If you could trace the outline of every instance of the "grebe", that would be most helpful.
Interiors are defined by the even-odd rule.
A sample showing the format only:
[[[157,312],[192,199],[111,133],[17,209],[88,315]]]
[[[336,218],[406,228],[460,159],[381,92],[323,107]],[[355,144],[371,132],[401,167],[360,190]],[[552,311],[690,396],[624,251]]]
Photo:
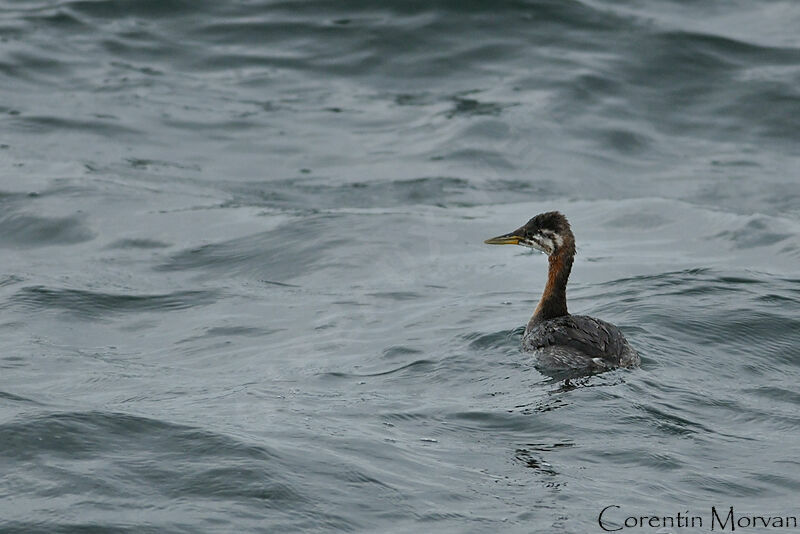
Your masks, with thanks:
[[[627,341],[619,328],[607,322],[589,316],[571,315],[567,311],[566,288],[575,253],[575,240],[568,221],[560,212],[554,211],[536,215],[523,226],[513,232],[486,240],[485,243],[498,245],[513,244],[529,247],[546,253],[549,257],[549,270],[547,283],[540,301],[526,327],[522,342],[523,350],[535,353],[537,357],[536,367],[544,373],[552,376],[590,374],[617,367],[632,367],[640,364],[640,357]]]

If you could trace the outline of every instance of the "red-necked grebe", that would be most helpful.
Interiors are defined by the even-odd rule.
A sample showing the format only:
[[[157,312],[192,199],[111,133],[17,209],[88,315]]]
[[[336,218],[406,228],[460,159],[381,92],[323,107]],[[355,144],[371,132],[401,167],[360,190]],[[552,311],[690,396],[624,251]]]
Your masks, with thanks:
[[[520,228],[510,233],[486,240],[487,244],[513,244],[529,247],[546,253],[549,257],[549,272],[547,282],[540,301],[527,325],[523,338],[523,349],[534,353],[537,358],[536,366],[546,374],[590,374],[617,367],[632,367],[640,364],[640,358],[617,327],[607,322],[588,316],[570,315],[567,310],[566,289],[575,253],[575,240],[568,221],[561,213],[553,211],[537,215]]]

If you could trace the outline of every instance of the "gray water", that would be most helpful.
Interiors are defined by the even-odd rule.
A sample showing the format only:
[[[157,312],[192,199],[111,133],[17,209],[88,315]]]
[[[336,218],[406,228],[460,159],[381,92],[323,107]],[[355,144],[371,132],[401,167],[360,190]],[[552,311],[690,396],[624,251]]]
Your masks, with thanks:
[[[598,514],[607,505],[612,528],[631,515],[699,515],[709,532],[709,508],[745,514],[800,516],[800,79],[800,5],[792,1],[398,1],[0,0],[0,529],[4,532],[440,532],[599,533]],[[519,347],[522,331],[546,279],[546,258],[515,247],[485,247],[483,239],[515,229],[536,213],[557,209],[569,216],[579,251],[569,287],[570,310],[616,323],[642,355],[642,369],[607,372],[566,387],[539,374]]]

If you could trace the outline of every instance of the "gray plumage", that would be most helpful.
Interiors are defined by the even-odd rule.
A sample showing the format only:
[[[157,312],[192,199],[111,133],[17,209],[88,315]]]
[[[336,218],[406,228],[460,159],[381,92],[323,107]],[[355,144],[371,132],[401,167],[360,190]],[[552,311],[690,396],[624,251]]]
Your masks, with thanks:
[[[523,350],[534,353],[536,357],[536,367],[547,374],[569,371],[592,373],[618,367],[635,367],[641,362],[639,356],[616,326],[596,318],[578,315],[566,315],[530,325],[523,338]]]
[[[559,212],[546,212],[533,217],[525,225],[510,233],[486,240],[487,244],[514,244],[537,249],[547,254],[549,263],[548,277],[542,297],[526,329],[523,339],[523,350],[534,353],[537,368],[546,375],[569,377],[595,373],[618,367],[634,367],[640,363],[639,355],[630,345],[618,327],[607,322],[588,316],[570,315],[567,309],[566,289],[576,250],[574,237],[568,220]]]

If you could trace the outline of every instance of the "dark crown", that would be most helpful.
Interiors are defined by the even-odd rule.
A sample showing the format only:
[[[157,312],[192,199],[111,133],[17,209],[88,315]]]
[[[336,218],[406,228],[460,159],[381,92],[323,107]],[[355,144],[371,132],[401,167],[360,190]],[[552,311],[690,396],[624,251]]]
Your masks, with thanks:
[[[571,229],[569,223],[564,215],[557,211],[553,211],[539,214],[528,221],[524,227],[528,230],[548,230],[562,235]]]

